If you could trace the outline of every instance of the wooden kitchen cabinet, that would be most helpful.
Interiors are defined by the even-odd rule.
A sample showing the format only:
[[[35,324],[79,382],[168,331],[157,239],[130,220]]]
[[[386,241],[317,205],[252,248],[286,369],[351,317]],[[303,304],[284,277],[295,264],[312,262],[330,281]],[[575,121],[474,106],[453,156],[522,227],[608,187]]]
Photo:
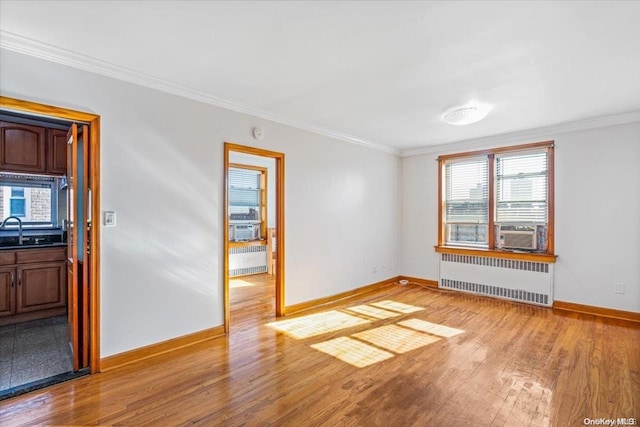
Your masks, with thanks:
[[[51,174],[62,175],[66,174],[67,170],[66,161],[67,163],[67,131],[56,129],[48,129],[47,154],[47,172]]]
[[[8,122],[0,121],[0,169],[7,171],[22,172],[45,173],[46,169],[45,153],[46,151],[46,129],[42,127]]]
[[[26,249],[7,251],[1,251],[0,264],[0,326],[31,320],[65,314],[67,310],[66,251],[64,247]],[[5,265],[12,261],[13,265]]]
[[[22,313],[43,310],[53,308],[66,306],[66,263],[51,263],[33,264],[17,267],[17,284],[16,313]]]
[[[6,268],[0,267],[0,316],[7,316],[15,314],[15,302],[16,298],[15,291],[15,268]]]
[[[10,172],[27,172],[54,175],[65,175],[67,158],[67,131],[64,130],[4,121],[0,121],[0,170]]]

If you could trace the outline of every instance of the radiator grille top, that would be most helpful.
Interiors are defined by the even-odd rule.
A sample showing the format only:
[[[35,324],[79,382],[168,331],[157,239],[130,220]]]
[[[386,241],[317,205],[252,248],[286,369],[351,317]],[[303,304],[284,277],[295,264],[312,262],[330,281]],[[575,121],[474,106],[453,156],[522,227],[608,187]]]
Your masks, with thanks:
[[[446,254],[442,254],[442,261],[477,265],[502,268],[549,273],[549,263],[530,261],[516,260],[500,258],[484,257],[469,255]]]
[[[242,254],[247,253],[266,252],[267,250],[267,246],[265,245],[254,245],[252,246],[240,246],[230,247],[229,250],[229,254]]]

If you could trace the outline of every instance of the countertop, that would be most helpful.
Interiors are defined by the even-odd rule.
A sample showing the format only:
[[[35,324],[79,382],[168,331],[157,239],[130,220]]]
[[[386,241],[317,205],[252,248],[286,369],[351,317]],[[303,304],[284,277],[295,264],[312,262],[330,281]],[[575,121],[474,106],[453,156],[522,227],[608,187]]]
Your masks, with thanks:
[[[42,249],[54,247],[63,247],[67,246],[67,242],[58,242],[54,243],[24,244],[22,245],[0,246],[0,251],[8,250],[27,249]]]

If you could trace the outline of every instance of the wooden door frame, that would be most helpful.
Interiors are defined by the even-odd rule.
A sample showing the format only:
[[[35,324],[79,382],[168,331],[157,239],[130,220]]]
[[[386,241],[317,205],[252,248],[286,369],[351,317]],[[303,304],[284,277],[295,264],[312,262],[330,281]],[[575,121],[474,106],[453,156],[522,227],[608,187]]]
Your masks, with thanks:
[[[100,225],[100,116],[92,113],[83,112],[49,105],[2,96],[0,96],[0,108],[35,115],[59,118],[65,120],[89,123],[90,129],[90,140],[89,151],[91,155],[89,167],[89,181],[91,185],[91,231],[88,237],[91,241],[89,283],[89,365],[91,373],[100,372]]]
[[[275,159],[275,182],[276,240],[276,249],[275,300],[276,316],[284,316],[284,297],[285,281],[284,276],[285,252],[284,192],[284,180],[285,154],[277,152],[225,142],[224,147],[224,206],[223,239],[224,260],[223,264],[224,278],[224,323],[225,333],[229,334],[230,308],[229,279],[229,215],[228,208],[229,204],[228,171],[230,165],[229,158],[230,151]]]

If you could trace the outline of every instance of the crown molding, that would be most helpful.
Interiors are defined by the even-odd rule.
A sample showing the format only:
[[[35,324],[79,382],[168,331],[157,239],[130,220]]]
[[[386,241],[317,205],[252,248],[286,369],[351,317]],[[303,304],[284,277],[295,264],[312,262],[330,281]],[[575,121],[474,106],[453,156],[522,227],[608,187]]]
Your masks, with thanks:
[[[258,109],[213,96],[204,92],[110,63],[88,56],[60,48],[6,31],[0,29],[0,47],[12,51],[120,80],[223,108],[285,125],[384,152],[396,155],[400,155],[400,150],[381,143],[368,140],[330,129],[308,122]]]
[[[495,146],[530,139],[544,139],[562,133],[616,125],[640,121],[640,111],[564,123],[555,125],[460,141],[401,150],[381,143],[361,138],[304,121],[239,104],[181,85],[100,60],[2,30],[0,30],[0,47],[12,51],[135,84],[259,118],[380,151],[403,157],[407,157],[477,147],[483,145]]]
[[[618,125],[636,122],[640,122],[640,111],[634,111],[619,114],[577,121],[507,133],[449,143],[408,149],[400,151],[400,157],[408,157],[426,154],[441,154],[445,152],[459,151],[483,146],[492,147],[508,144],[521,143],[525,140],[541,140],[552,139],[559,134],[569,132],[592,129],[601,127]]]

